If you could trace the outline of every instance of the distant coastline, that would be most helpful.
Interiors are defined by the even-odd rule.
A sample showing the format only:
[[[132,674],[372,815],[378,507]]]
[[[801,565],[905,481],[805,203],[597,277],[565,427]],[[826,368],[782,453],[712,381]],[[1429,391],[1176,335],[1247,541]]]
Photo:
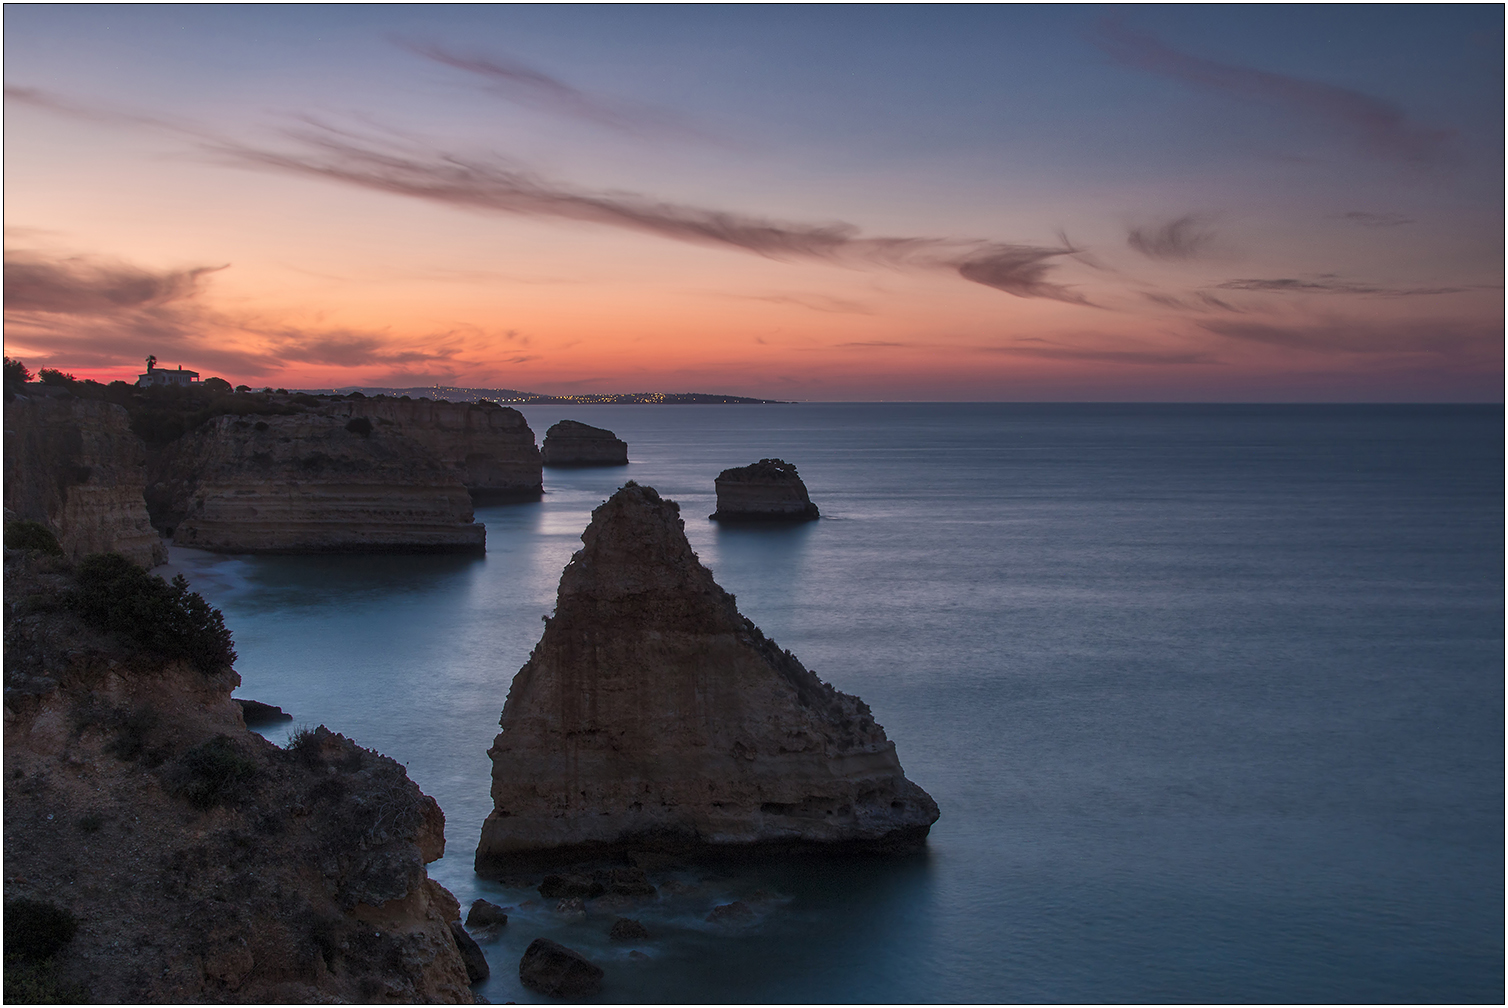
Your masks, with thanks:
[[[291,391],[317,395],[361,393],[370,396],[378,395],[420,397],[457,402],[472,402],[486,400],[502,404],[551,404],[572,405],[633,404],[790,404],[786,401],[703,393],[672,393],[650,392],[555,396],[510,389],[437,386],[398,388],[349,386],[339,388],[299,389]]]

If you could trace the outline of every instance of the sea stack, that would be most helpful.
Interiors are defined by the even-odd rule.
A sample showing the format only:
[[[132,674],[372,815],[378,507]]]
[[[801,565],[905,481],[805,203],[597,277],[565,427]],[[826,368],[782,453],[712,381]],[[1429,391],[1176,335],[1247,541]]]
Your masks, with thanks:
[[[561,420],[547,430],[542,450],[543,464],[556,467],[573,466],[611,466],[628,464],[627,445],[611,431],[571,420]]]
[[[763,459],[752,465],[722,471],[715,480],[717,509],[709,518],[722,521],[804,521],[819,518],[818,508],[812,502],[795,466],[780,459]]]
[[[698,853],[797,848],[878,851],[908,850],[921,846],[939,811],[929,795],[905,777],[894,748],[861,699],[836,691],[761,633],[692,553],[676,503],[630,481],[597,510],[561,580],[556,608],[537,647],[512,683],[492,749],[494,810],[485,821],[476,860],[477,872],[496,876],[525,865],[624,855],[643,849]]]

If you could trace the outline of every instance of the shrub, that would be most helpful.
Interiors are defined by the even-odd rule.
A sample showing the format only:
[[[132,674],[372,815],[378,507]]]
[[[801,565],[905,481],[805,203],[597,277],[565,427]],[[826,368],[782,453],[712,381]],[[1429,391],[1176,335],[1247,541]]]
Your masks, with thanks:
[[[3,360],[3,376],[5,381],[27,382],[32,380],[32,372],[26,367],[22,361],[5,356]]]
[[[40,380],[45,384],[59,386],[68,386],[78,381],[74,375],[51,368],[42,368],[39,373]]]
[[[238,751],[226,735],[217,736],[188,750],[178,758],[168,779],[169,790],[199,808],[204,809],[236,800],[257,775],[257,764]]]
[[[32,521],[12,521],[5,524],[4,544],[7,549],[29,549],[56,556],[61,556],[63,551],[54,533],[43,524]]]
[[[101,630],[118,633],[148,651],[169,659],[184,658],[206,675],[233,664],[236,659],[232,637],[219,610],[211,607],[199,594],[190,591],[182,575],[176,576],[170,584],[147,572],[118,553],[92,554],[79,562],[75,574],[78,587],[69,598],[69,605],[84,621]]]
[[[373,429],[371,421],[365,417],[354,417],[345,425],[345,429],[362,437],[370,437]]]
[[[4,900],[3,926],[4,948],[7,958],[15,956],[27,961],[38,962],[51,958],[71,941],[78,928],[78,921],[71,912],[51,904],[31,899]]]
[[[223,393],[228,393],[232,391],[232,387],[228,381],[218,377],[211,377],[203,380],[201,384],[204,391],[208,392]]]

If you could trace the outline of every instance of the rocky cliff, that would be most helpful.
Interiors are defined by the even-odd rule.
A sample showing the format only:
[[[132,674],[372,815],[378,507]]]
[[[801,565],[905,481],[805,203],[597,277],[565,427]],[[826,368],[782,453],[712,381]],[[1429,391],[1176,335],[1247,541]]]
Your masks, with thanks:
[[[318,410],[323,414],[344,418],[365,417],[378,427],[400,432],[428,449],[481,502],[491,502],[537,498],[542,492],[541,456],[532,430],[520,411],[492,403],[459,403],[383,398],[340,400]]]
[[[569,860],[648,845],[723,850],[739,846],[894,849],[921,845],[939,811],[929,795],[905,777],[892,744],[860,699],[836,691],[762,634],[698,561],[687,542],[677,504],[630,482],[597,510],[561,580],[556,610],[529,660],[513,680],[492,749],[494,811],[485,819],[476,870],[491,875],[531,859]]]
[[[147,646],[88,621],[75,598],[89,587],[60,562],[28,551],[6,551],[5,826],[7,984],[28,982],[37,996],[104,1003],[267,1002],[316,1003],[473,1003],[465,967],[450,925],[460,917],[455,898],[427,877],[423,865],[444,853],[443,815],[393,761],[322,728],[300,734],[286,751],[247,731],[231,692],[240,679],[228,665],[201,667],[155,653],[163,638],[136,634]],[[12,960],[10,925],[13,908],[72,922],[44,961]]]
[[[256,419],[221,415],[165,447],[154,462],[149,498],[157,525],[172,529],[176,544],[227,552],[366,552],[381,551],[482,552],[486,528],[473,522],[472,500],[454,468],[437,461],[427,449],[392,428],[365,418],[348,419],[305,413]]]
[[[563,420],[548,428],[542,451],[544,465],[554,466],[607,466],[628,464],[627,444],[615,436],[613,432],[571,420]]]
[[[39,522],[51,528],[68,557],[77,558],[89,553],[120,552],[145,567],[166,561],[166,549],[151,524],[143,497],[145,455],[140,439],[130,430],[128,414],[119,405],[64,396],[21,395],[6,403],[4,414],[4,498],[6,511],[15,518]]]
[[[763,459],[752,465],[724,470],[716,479],[717,511],[708,517],[714,520],[751,521],[803,521],[819,518],[818,508],[812,502],[795,466],[780,459]]]

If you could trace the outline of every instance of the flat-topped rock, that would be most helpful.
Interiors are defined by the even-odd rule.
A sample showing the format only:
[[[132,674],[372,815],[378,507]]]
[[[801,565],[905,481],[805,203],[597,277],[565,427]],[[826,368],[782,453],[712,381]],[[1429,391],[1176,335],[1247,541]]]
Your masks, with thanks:
[[[723,470],[715,480],[717,510],[708,518],[727,521],[804,521],[819,518],[818,508],[812,502],[795,466],[780,459],[763,459],[753,465]]]
[[[826,684],[746,619],[689,547],[677,504],[631,482],[598,508],[561,580],[557,607],[530,659],[513,680],[492,749],[494,810],[484,823],[475,867],[484,874],[500,875],[525,862],[578,860],[655,848],[707,854],[758,849],[911,850],[923,843],[938,810],[931,797],[904,776],[896,751],[863,702]]]
[[[520,410],[490,402],[466,403],[382,397],[339,401],[320,408],[323,414],[348,419],[365,418],[378,429],[401,433],[424,447],[461,482],[478,502],[536,499],[542,492],[541,456],[533,432]]]
[[[561,420],[547,430],[543,446],[543,464],[551,466],[608,466],[628,464],[627,444],[610,431],[571,420]]]
[[[173,482],[162,489],[158,520],[173,530],[176,544],[221,552],[256,553],[367,552],[483,552],[486,527],[474,522],[472,499],[456,472],[407,436],[362,418],[345,419],[307,413],[256,419],[222,416],[172,443],[164,452],[158,469]]]

